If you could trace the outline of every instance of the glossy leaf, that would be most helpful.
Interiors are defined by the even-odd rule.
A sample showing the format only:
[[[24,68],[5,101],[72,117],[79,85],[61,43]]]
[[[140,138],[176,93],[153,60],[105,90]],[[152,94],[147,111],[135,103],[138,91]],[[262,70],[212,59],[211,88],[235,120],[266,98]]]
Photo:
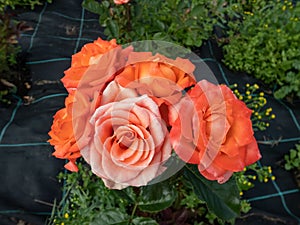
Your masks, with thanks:
[[[107,23],[107,27],[109,31],[111,36],[117,38],[119,37],[119,26],[117,22],[113,20],[108,20]]]
[[[82,7],[89,11],[94,13],[96,14],[100,14],[102,10],[101,4],[100,3],[95,1],[96,0],[84,0],[82,3]]]
[[[116,196],[117,197],[127,201],[130,203],[134,204],[135,202],[136,196],[131,187],[127,187],[126,189],[118,190],[114,190],[114,192]]]
[[[177,192],[175,188],[166,181],[163,182],[154,184],[142,187],[140,193],[138,202],[138,206],[141,211],[150,212],[157,212],[167,208],[172,205],[172,204],[175,200],[177,196]]]
[[[206,202],[209,209],[213,212],[221,219],[226,220],[230,220],[235,218],[239,215],[240,209],[239,191],[236,183],[234,179],[231,179],[224,184],[220,184],[215,181],[208,180],[201,175],[195,165],[190,165],[185,167],[184,171],[184,175],[187,180],[190,181],[196,194],[200,200],[202,200]]]
[[[125,214],[120,211],[116,209],[108,209],[100,212],[96,218],[89,224],[92,225],[127,225],[129,220],[129,215]]]
[[[138,218],[134,218],[132,222],[133,225],[159,225],[156,221],[150,218],[142,217],[136,217]]]

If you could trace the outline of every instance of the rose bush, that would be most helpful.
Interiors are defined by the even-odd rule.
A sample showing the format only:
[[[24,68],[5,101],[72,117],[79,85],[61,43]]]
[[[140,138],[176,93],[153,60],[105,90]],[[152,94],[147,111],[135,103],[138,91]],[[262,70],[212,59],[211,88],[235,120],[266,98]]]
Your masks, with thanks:
[[[162,164],[170,157],[171,149],[166,126],[169,110],[168,106],[180,100],[183,90],[191,85],[195,84],[195,80],[192,74],[195,66],[187,60],[181,59],[172,60],[158,54],[153,56],[151,52],[129,52],[127,62],[123,64],[124,68],[112,64],[104,63],[105,58],[111,60],[116,58],[120,62],[120,57],[109,57],[105,55],[116,55],[117,48],[104,55],[99,64],[91,66],[86,72],[83,78],[78,85],[75,96],[76,100],[73,107],[74,115],[73,121],[75,129],[75,134],[77,142],[80,147],[83,158],[91,165],[92,171],[104,180],[107,187],[112,188],[120,189],[129,185],[134,186],[140,186],[145,185],[164,171]],[[145,132],[149,128],[149,133],[147,139],[145,136],[133,135],[134,139],[141,139],[145,141],[146,145],[130,146],[125,146],[121,143],[115,142],[113,146],[123,145],[121,149],[128,147],[128,152],[147,152],[150,158],[149,165],[140,168],[136,166],[130,170],[130,162],[125,163],[121,166],[117,162],[116,155],[110,155],[110,149],[106,147],[106,137],[102,137],[106,132],[115,138],[115,125],[113,124],[110,128],[95,121],[96,118],[103,122],[99,112],[104,113],[103,108],[107,109],[108,105],[114,109],[118,108],[118,104],[130,106],[130,100],[140,96],[146,96],[150,99],[145,102],[153,106],[149,109],[155,116],[149,117],[145,110],[139,111],[138,119],[148,124],[143,124]],[[130,108],[126,109],[123,108],[121,112],[126,114],[128,123],[138,127],[141,126],[136,118],[132,121]],[[123,133],[118,139],[127,139],[128,132]],[[175,67],[176,63],[182,67],[182,70]],[[131,131],[140,134],[136,129]],[[115,70],[107,69],[114,66]],[[114,121],[116,118],[112,117],[110,120]],[[106,129],[112,129],[109,133]],[[113,113],[114,116],[120,116]],[[123,57],[126,58],[127,54]]]
[[[182,99],[175,107],[179,115],[176,119],[171,121],[172,128],[170,132],[170,136],[174,149],[181,159],[188,163],[197,164],[200,172],[203,176],[210,180],[216,180],[220,183],[226,182],[234,172],[241,171],[247,166],[257,161],[261,156],[255,139],[253,135],[252,124],[250,118],[252,112],[242,101],[238,100],[229,88],[223,85],[218,86],[204,80],[197,83],[197,85],[188,92],[186,97]]]
[[[132,45],[126,48],[116,45],[115,41],[104,41],[99,39],[93,43],[83,46],[82,51],[73,56],[71,68],[67,71],[62,81],[69,93],[65,108],[57,112],[49,134],[51,138],[48,142],[55,146],[54,156],[71,160],[65,168],[77,171],[75,160],[81,155],[91,167],[93,173],[102,178],[107,187],[113,189],[122,189],[128,186],[144,186],[163,173],[166,169],[166,163],[171,156],[173,148],[180,159],[188,163],[198,165],[198,169],[203,176],[210,180],[216,180],[220,183],[226,182],[234,172],[240,171],[260,158],[260,154],[254,137],[250,118],[251,112],[242,101],[238,100],[230,90],[224,85],[218,86],[203,80],[197,83],[193,74],[195,67],[189,60],[180,58],[171,59],[159,54],[154,55],[150,52],[134,52]]]

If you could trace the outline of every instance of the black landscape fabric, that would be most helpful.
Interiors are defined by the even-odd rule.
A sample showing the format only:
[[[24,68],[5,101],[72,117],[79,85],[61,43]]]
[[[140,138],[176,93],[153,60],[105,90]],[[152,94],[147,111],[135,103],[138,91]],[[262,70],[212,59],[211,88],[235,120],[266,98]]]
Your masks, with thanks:
[[[31,98],[30,104],[24,104],[20,99],[16,99],[9,107],[0,107],[0,225],[24,224],[39,225],[45,224],[45,220],[51,213],[54,202],[59,202],[62,196],[61,185],[56,178],[59,172],[64,170],[64,161],[52,157],[53,147],[46,142],[49,138],[48,133],[52,123],[52,118],[56,111],[63,107],[66,91],[60,81],[63,76],[63,72],[70,66],[71,55],[79,51],[83,45],[100,37],[105,38],[103,31],[99,25],[97,16],[82,9],[80,0],[53,0],[53,4],[46,4],[37,8],[33,11],[27,10],[20,11],[18,18],[30,25],[33,29],[22,34],[19,40],[24,50],[29,54],[26,62],[32,76],[32,88],[28,94]],[[297,101],[292,104],[274,99],[271,95],[267,95],[268,106],[273,108],[276,118],[270,122],[270,128],[263,132],[255,133],[263,157],[260,161],[260,165],[270,165],[277,180],[266,183],[255,182],[255,187],[244,194],[243,198],[249,199],[253,209],[241,219],[237,220],[237,224],[300,224],[300,192],[293,174],[284,170],[282,164],[283,156],[300,141],[300,105]],[[258,81],[244,74],[231,72],[221,63],[222,54],[220,48],[212,41],[205,43],[197,52],[215,74],[220,83],[231,84],[238,83],[241,87],[248,83],[252,84]]]

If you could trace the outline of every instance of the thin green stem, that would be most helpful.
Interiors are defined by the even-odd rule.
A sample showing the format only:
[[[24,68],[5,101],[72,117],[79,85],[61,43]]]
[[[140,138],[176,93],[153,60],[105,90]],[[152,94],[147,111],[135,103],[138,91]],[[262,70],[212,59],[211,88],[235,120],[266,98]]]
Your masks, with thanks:
[[[130,220],[128,221],[128,225],[130,225],[131,221],[132,221],[136,211],[138,205],[136,202],[132,211],[132,213],[130,217]]]

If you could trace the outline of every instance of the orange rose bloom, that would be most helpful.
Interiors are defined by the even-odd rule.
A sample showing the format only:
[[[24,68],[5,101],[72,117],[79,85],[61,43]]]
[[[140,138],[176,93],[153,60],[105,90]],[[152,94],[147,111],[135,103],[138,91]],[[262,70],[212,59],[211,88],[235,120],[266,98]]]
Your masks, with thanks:
[[[159,106],[163,103],[169,105],[178,102],[182,95],[182,91],[186,88],[191,86],[196,83],[193,74],[195,67],[188,59],[176,58],[176,60],[171,59],[159,54],[153,56],[151,52],[133,52],[129,54],[127,65],[123,71],[117,75],[115,79],[121,86],[136,89],[140,95],[146,94],[152,98]]]
[[[102,55],[106,53],[112,49],[117,47],[120,46],[116,44],[116,40],[114,39],[113,39],[109,41],[101,40],[103,39],[99,38],[97,40],[92,43],[89,43],[83,46],[80,52],[77,53],[72,56],[72,60],[71,67],[67,70],[65,71],[65,75],[61,80],[68,91],[69,92],[77,88],[79,82],[86,71],[90,65],[93,65],[98,63]]]
[[[53,154],[55,157],[63,159],[68,159],[70,162],[65,165],[65,168],[71,171],[79,171],[75,163],[76,159],[82,156],[81,155],[78,146],[77,146],[73,130],[72,117],[72,108],[73,96],[69,95],[66,99],[65,104],[66,107],[56,112],[50,132],[48,133],[51,138],[48,142],[54,146],[55,151]]]
[[[198,169],[203,176],[210,180],[216,180],[220,183],[226,182],[231,176],[235,172],[243,170],[245,166],[247,166],[257,161],[261,156],[255,139],[250,118],[251,114],[251,110],[247,108],[244,102],[238,100],[229,88],[223,85],[217,86],[204,80],[198,83],[194,88],[189,91],[187,96],[180,101],[174,108],[178,115],[177,119],[171,122],[172,128],[170,132],[170,137],[174,149],[181,159],[189,163],[198,164]]]
[[[122,4],[125,4],[129,2],[129,0],[114,0],[115,5],[116,4],[120,4],[118,5]]]

